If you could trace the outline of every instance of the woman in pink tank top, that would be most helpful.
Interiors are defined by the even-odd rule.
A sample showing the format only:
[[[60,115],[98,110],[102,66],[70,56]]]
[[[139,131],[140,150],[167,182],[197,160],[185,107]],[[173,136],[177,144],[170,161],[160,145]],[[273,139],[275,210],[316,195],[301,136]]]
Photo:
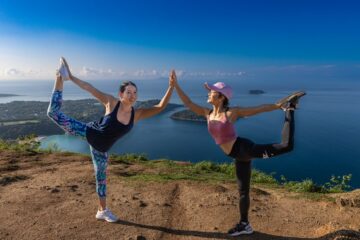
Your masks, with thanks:
[[[240,221],[227,232],[231,236],[237,236],[243,234],[252,234],[253,230],[249,222],[248,217],[250,202],[249,192],[250,188],[251,168],[251,160],[255,158],[268,158],[292,151],[294,144],[294,133],[295,127],[294,116],[294,112],[297,107],[299,98],[305,95],[305,92],[296,92],[284,98],[273,104],[265,104],[254,107],[229,107],[229,100],[232,98],[233,92],[231,87],[222,82],[218,82],[213,85],[209,85],[205,82],[205,87],[208,91],[208,96],[207,103],[212,104],[212,109],[200,106],[192,102],[190,98],[183,92],[178,83],[175,75],[175,88],[179,96],[185,105],[192,111],[198,115],[206,117],[210,135],[214,138],[215,142],[223,151],[227,155],[234,159],[237,180],[240,197],[239,201],[240,209]],[[273,111],[280,109],[285,110],[285,119],[282,131],[282,139],[280,143],[264,144],[257,144],[248,139],[237,136],[234,126],[235,121],[239,118],[246,117],[265,112]]]

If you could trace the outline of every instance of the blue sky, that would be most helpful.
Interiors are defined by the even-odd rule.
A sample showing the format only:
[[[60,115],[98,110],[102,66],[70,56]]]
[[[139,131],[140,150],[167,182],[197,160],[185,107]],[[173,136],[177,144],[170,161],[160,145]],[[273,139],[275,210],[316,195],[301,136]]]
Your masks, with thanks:
[[[230,0],[176,0],[90,1],[21,1],[1,0],[0,5],[0,80],[23,79],[52,79],[60,56],[65,56],[76,74],[86,79],[149,79],[165,77],[171,68],[176,68],[182,78],[223,79],[229,78],[242,79],[289,79],[300,80],[304,79],[345,80],[357,80],[360,75],[360,4],[355,1],[320,1],[256,0],[252,1]]]

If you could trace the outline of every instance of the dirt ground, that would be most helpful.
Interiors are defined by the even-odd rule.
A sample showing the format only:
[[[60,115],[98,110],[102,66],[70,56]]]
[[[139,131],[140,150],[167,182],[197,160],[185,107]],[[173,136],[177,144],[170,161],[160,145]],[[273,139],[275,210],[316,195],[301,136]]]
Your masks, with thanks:
[[[253,235],[234,238],[227,237],[226,231],[239,219],[238,204],[238,196],[236,184],[211,184],[187,181],[171,181],[164,183],[126,181],[118,176],[124,173],[120,165],[111,165],[109,170],[108,203],[110,209],[121,218],[116,224],[96,220],[97,198],[92,163],[87,156],[74,156],[67,154],[28,154],[3,151],[0,154],[0,239],[106,239],[151,240],[169,239],[173,240],[202,239],[297,239],[360,239],[360,207],[325,201],[314,201],[303,198],[296,198],[285,191],[255,187],[251,191],[251,200],[250,221],[255,231]],[[360,196],[359,190],[349,194]]]

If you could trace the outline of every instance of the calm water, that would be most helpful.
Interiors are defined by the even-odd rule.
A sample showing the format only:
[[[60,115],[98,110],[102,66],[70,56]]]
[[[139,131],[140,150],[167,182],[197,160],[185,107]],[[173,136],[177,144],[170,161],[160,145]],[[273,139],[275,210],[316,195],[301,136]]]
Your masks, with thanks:
[[[308,95],[302,100],[300,108],[296,113],[295,149],[291,153],[270,159],[263,159],[255,160],[253,166],[268,173],[276,172],[276,176],[284,175],[291,180],[298,180],[310,178],[319,183],[327,182],[332,175],[341,175],[353,173],[352,186],[360,188],[360,140],[360,112],[358,106],[360,102],[360,86],[356,83],[341,84],[333,83],[325,85],[305,84],[296,88],[289,86],[273,86],[264,84],[259,87],[254,84],[237,81],[231,83],[237,91],[231,105],[253,106],[264,103],[270,103],[297,89],[306,89]],[[176,121],[169,118],[172,112],[168,112],[143,121],[138,123],[128,135],[118,141],[113,147],[111,153],[145,153],[150,159],[163,158],[196,162],[206,160],[217,162],[231,162],[232,160],[224,155],[211,138],[207,131],[206,124],[180,121]],[[239,120],[236,125],[237,131],[240,136],[249,138],[258,143],[270,143],[280,141],[280,134],[283,122],[284,114],[281,110]],[[0,98],[0,103],[18,100],[31,100],[48,101],[52,87],[52,82],[48,81],[39,82],[31,81],[23,82],[0,82],[0,93],[12,93],[22,95],[18,97]],[[46,137],[41,145],[46,148],[50,144],[56,143],[61,149],[78,152],[88,153],[88,147],[86,142],[74,137],[63,135]],[[166,88],[166,80],[137,81],[139,89],[139,101],[154,98],[161,98]],[[184,89],[193,100],[200,104],[205,104],[206,92],[202,89],[201,82],[181,82]],[[92,97],[70,84],[66,84],[64,99],[78,99]],[[117,82],[92,82],[95,86],[106,92],[116,94]],[[268,93],[261,95],[250,95],[246,93],[250,89],[263,89]],[[180,103],[176,93],[171,102]],[[35,88],[37,91],[28,91]]]

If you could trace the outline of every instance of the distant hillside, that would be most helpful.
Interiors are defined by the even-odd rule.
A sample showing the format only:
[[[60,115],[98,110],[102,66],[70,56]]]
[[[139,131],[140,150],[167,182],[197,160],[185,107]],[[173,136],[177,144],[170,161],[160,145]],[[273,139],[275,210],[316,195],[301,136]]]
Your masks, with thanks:
[[[20,95],[12,94],[6,94],[0,93],[0,97],[9,97],[18,96]]]
[[[0,138],[7,139],[15,139],[21,136],[32,134],[41,135],[50,135],[63,133],[63,131],[52,122],[47,116],[47,110],[49,103],[47,102],[33,101],[14,101],[9,103],[0,104]],[[63,103],[62,111],[72,117],[80,121],[87,122],[98,120],[104,115],[104,107],[99,102],[94,99],[85,99],[83,100],[65,100]],[[135,108],[141,108],[139,107],[147,108],[157,104],[161,100],[149,100],[147,101],[140,101],[135,104]],[[163,113],[181,106],[181,105],[169,103]]]

